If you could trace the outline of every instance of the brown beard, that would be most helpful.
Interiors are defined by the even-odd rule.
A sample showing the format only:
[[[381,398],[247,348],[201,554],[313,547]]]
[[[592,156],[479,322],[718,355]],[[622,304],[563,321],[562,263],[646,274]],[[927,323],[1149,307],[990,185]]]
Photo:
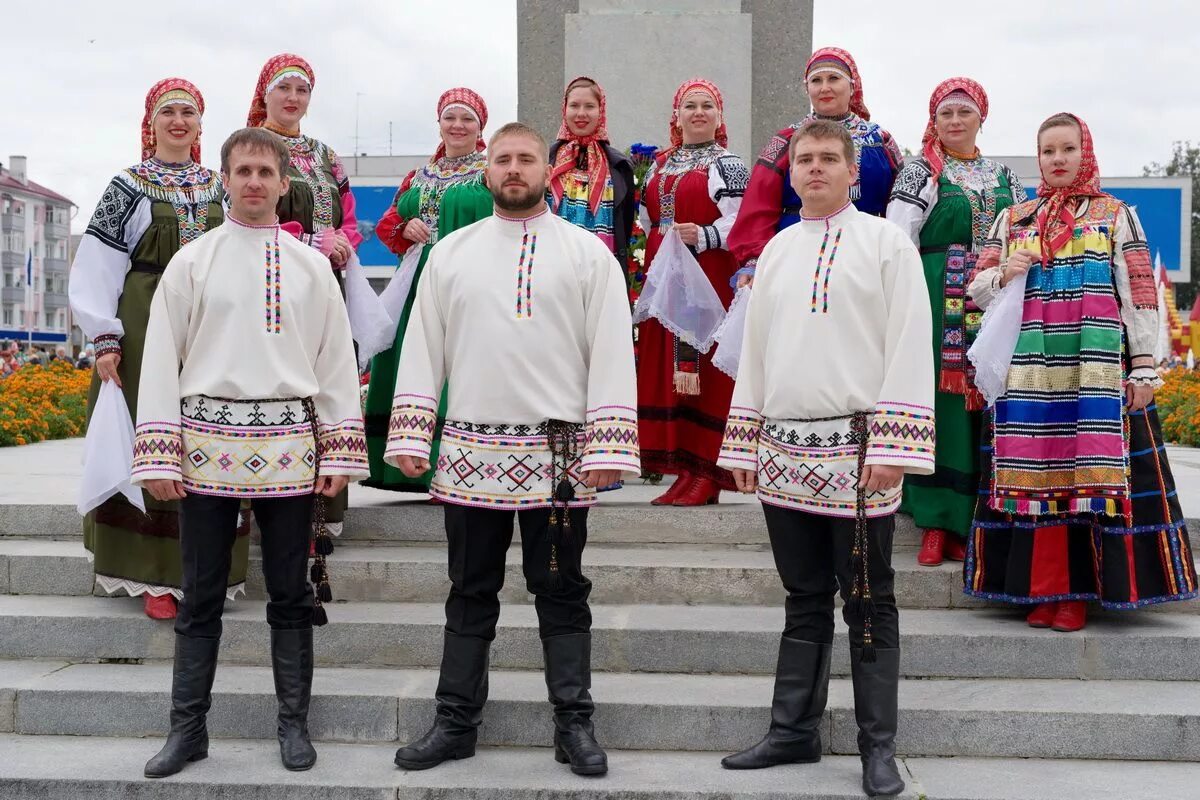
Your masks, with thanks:
[[[503,185],[497,189],[490,190],[496,207],[503,211],[514,212],[526,211],[535,207],[544,197],[545,193],[544,189],[536,189],[531,187],[523,194],[514,199],[508,199],[503,196]]]

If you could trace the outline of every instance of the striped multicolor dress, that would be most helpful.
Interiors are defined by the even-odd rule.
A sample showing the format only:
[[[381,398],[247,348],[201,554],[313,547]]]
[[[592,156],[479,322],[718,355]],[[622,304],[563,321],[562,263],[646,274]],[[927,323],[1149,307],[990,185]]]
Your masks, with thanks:
[[[1133,209],[1108,196],[1086,199],[1077,213],[1073,237],[1045,265],[1035,262],[1028,273],[1021,329],[1008,376],[1006,392],[989,412],[983,447],[983,478],[964,567],[965,593],[977,597],[1021,603],[1098,599],[1105,607],[1124,609],[1198,596],[1195,566],[1155,406],[1131,414],[1125,410],[1125,385],[1130,357],[1150,352],[1157,321],[1157,292],[1144,235]],[[996,220],[979,260],[980,270],[968,292],[983,307],[994,294],[999,263],[1017,249],[1041,250],[1037,226],[1038,200],[1016,205]]]

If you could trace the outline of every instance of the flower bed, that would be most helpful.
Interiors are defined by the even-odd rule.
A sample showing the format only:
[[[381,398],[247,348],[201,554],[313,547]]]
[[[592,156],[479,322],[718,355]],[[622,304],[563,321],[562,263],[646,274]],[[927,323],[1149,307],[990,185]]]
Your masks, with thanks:
[[[91,370],[79,370],[67,362],[55,361],[48,367],[28,365],[0,381],[0,446],[24,445],[35,442],[81,436],[85,428],[87,396],[91,378]]]
[[[1200,373],[1178,368],[1167,372],[1164,376],[1165,385],[1155,393],[1155,400],[1162,425],[1164,438],[1168,442],[1192,446],[1200,446]]]

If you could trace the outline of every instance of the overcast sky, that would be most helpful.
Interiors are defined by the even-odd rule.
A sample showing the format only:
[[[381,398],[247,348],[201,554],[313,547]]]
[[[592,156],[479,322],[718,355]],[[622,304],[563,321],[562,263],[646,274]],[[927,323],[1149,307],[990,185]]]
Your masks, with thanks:
[[[390,146],[395,153],[430,153],[436,141],[435,102],[443,88],[465,83],[487,98],[493,127],[516,116],[516,0],[290,0],[285,4],[211,0],[198,4],[135,0],[101,4],[83,1],[15,3],[5,14],[4,70],[0,77],[0,159],[7,167],[10,154],[28,155],[30,177],[71,198],[81,207],[73,228],[80,231],[112,173],[138,160],[138,136],[145,91],[162,76],[181,75],[199,85],[206,98],[204,163],[214,167],[222,137],[243,124],[259,69],[267,57],[284,50],[302,54],[313,64],[318,84],[304,130],[347,156],[355,150],[356,100],[360,152],[385,156]],[[986,154],[1033,154],[1036,125],[1055,110],[1074,110],[1091,125],[1104,175],[1139,175],[1146,162],[1167,159],[1174,139],[1200,140],[1200,92],[1195,83],[1200,12],[1180,0],[1057,0],[1020,7],[935,0],[857,6],[854,14],[838,0],[815,0],[814,46],[833,44],[849,50],[858,60],[872,117],[889,129],[901,144],[916,150],[924,126],[930,89],[944,77],[963,74],[979,80],[989,92],[992,112],[979,143]]]

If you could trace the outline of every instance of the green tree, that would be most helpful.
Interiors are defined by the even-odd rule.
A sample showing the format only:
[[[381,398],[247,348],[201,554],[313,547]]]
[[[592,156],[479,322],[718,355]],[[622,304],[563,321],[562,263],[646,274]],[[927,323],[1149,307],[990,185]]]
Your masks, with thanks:
[[[1143,170],[1145,176],[1189,177],[1192,182],[1192,204],[1193,212],[1190,281],[1186,283],[1176,284],[1177,307],[1186,320],[1187,312],[1200,294],[1200,227],[1193,223],[1200,208],[1200,146],[1193,146],[1190,141],[1175,141],[1173,147],[1171,158],[1165,163],[1153,162]]]

